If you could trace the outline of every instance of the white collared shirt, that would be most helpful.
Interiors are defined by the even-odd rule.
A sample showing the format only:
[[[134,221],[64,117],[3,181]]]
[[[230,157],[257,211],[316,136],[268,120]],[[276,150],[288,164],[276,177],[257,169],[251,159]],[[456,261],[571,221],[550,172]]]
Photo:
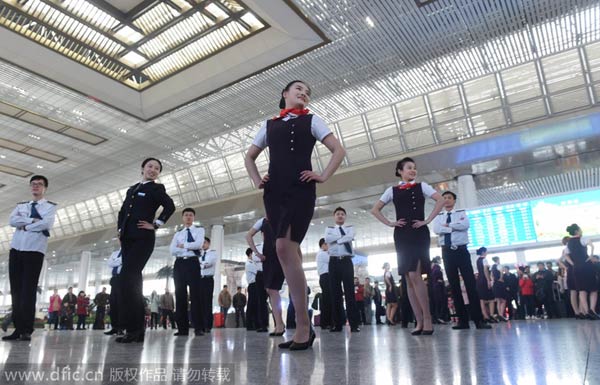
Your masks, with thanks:
[[[385,191],[382,195],[379,200],[383,202],[385,205],[389,203],[393,200],[393,190],[394,186],[392,186],[385,190]],[[420,182],[424,198],[428,198],[435,194],[436,190],[428,184],[424,182]],[[399,186],[407,184],[413,185],[417,182],[408,182],[400,181],[398,184]]]
[[[188,226],[174,234],[170,247],[170,251],[173,256],[178,257],[188,257],[196,255],[193,250],[201,250],[204,243],[205,232],[204,228],[200,227],[191,226],[189,228],[194,242],[187,242],[187,232]],[[180,244],[184,246],[181,248],[176,246]]]
[[[107,265],[109,266],[111,270],[111,275],[112,273],[112,269],[117,266],[117,274],[120,274],[122,266],[122,259],[121,250],[119,249],[112,253],[107,261]]]
[[[218,257],[216,250],[210,249],[208,250],[201,250],[200,260],[201,270],[201,276],[215,276],[215,268]]]
[[[253,253],[252,256],[252,260],[255,265],[256,270],[262,272],[263,270],[263,265],[261,260],[257,255]],[[257,250],[261,255],[263,251],[263,243],[260,243],[256,245]]]
[[[246,279],[248,284],[249,285],[256,282],[256,278],[257,270],[254,261],[247,259],[245,266]]]
[[[20,251],[31,251],[38,252],[45,254],[47,250],[48,238],[41,232],[45,230],[50,231],[55,221],[56,208],[56,204],[45,199],[41,199],[37,202],[36,209],[42,218],[34,223],[34,218],[31,218],[31,209],[33,201],[23,202],[18,203],[16,207],[10,215],[9,224],[16,229],[11,241],[10,248]]]
[[[458,246],[467,245],[469,242],[468,236],[469,220],[465,210],[454,210],[450,211],[451,222],[446,227],[448,211],[444,209],[433,219],[433,230],[438,236],[438,242],[440,246]],[[445,238],[444,234],[451,234],[451,245],[445,245]]]
[[[317,270],[318,274],[321,275],[329,272],[329,261],[330,257],[328,252],[326,251],[321,250],[316,254]]]
[[[329,247],[328,251],[330,256],[348,256],[353,254],[346,249],[344,243],[350,243],[351,246],[355,236],[354,227],[350,225],[344,225],[340,226],[336,225],[327,227],[325,231],[325,242],[328,243]],[[345,236],[341,236],[340,227],[344,229]]]
[[[332,133],[328,126],[322,118],[318,116],[313,114],[311,122],[311,132],[314,138],[322,142],[328,135]],[[261,125],[257,134],[252,144],[262,149],[267,148],[267,121],[264,121]],[[281,118],[284,122],[298,117],[296,114],[288,113],[285,117]]]
[[[264,217],[260,219],[251,227],[255,230],[255,231],[260,232],[262,228],[263,224],[265,218]]]

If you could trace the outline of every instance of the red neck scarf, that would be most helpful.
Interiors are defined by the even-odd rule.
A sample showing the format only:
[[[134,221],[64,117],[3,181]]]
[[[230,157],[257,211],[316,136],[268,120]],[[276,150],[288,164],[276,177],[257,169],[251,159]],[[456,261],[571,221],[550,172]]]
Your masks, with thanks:
[[[415,182],[407,182],[409,183],[404,183],[397,186],[397,188],[401,190],[405,190],[410,189],[416,186],[417,183]]]
[[[309,113],[309,109],[302,109],[292,108],[290,109],[282,109],[280,112],[279,116],[276,116],[272,119],[275,120],[282,118],[286,116],[290,113],[298,116],[305,115]]]

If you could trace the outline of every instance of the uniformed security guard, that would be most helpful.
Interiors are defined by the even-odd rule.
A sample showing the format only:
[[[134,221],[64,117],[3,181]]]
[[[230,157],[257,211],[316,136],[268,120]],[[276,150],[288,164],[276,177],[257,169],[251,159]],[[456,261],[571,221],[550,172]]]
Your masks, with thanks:
[[[194,323],[194,334],[197,336],[203,335],[202,316],[202,301],[200,293],[200,280],[201,268],[199,259],[204,241],[205,230],[201,227],[197,227],[193,225],[195,218],[195,210],[191,208],[185,208],[182,212],[183,229],[174,234],[170,247],[170,252],[175,258],[173,270],[173,275],[175,286],[175,297],[176,309],[175,313],[178,330],[174,336],[187,336],[189,332],[188,303],[191,302],[191,317]],[[189,289],[189,302],[188,299],[188,287]]]
[[[442,194],[444,201],[444,208],[433,221],[433,230],[438,236],[438,240],[442,250],[442,256],[447,277],[451,287],[455,307],[459,323],[452,328],[456,330],[469,329],[469,315],[477,329],[490,329],[491,327],[484,323],[479,303],[473,269],[470,254],[467,248],[469,223],[465,210],[454,210],[457,195],[449,190]],[[463,279],[469,300],[469,313],[467,313],[462,294],[459,277],[459,272]]]
[[[328,246],[328,251],[330,256],[329,265],[329,276],[331,288],[332,306],[332,319],[331,332],[337,332],[342,331],[344,320],[342,297],[342,284],[346,307],[346,314],[351,328],[351,332],[360,332],[358,311],[355,299],[354,288],[354,269],[352,259],[353,255],[352,242],[354,239],[354,227],[345,224],[346,214],[345,208],[337,207],[334,211],[334,218],[337,226],[330,226],[326,229],[324,238]]]
[[[204,240],[200,256],[201,273],[200,286],[201,304],[202,308],[201,313],[201,326],[205,333],[209,333],[213,326],[213,316],[212,311],[214,291],[214,277],[218,256],[216,250],[210,249],[211,241],[208,237],[204,237]]]
[[[121,312],[120,319],[128,332],[124,337],[117,337],[116,341],[121,343],[142,342],[144,338],[144,306],[142,270],[153,252],[155,241],[155,231],[168,220],[175,210],[173,201],[166,192],[164,185],[155,183],[162,169],[162,163],[157,158],[147,158],[142,163],[142,181],[130,187],[127,191],[125,199],[118,215],[118,236],[121,242],[122,254],[121,286],[120,305]],[[159,217],[155,219],[156,211],[162,206],[163,210]]]
[[[10,215],[10,225],[16,229],[11,242],[11,248],[9,254],[9,277],[12,301],[12,313],[15,330],[11,335],[2,337],[3,340],[30,340],[34,322],[37,287],[45,253],[47,249],[48,238],[55,219],[56,203],[43,199],[48,185],[48,179],[40,175],[36,175],[30,178],[31,201],[20,202]]]

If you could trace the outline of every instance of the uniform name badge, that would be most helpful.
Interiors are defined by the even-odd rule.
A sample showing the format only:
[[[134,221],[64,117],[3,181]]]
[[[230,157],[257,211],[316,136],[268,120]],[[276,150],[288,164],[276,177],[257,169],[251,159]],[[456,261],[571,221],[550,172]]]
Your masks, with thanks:
[[[146,194],[143,192],[138,192],[137,195],[140,196],[144,197]]]

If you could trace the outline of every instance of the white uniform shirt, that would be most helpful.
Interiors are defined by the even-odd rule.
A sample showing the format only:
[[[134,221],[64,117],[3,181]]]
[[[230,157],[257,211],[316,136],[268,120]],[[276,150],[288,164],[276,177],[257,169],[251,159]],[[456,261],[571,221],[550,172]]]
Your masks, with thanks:
[[[204,228],[200,227],[191,226],[189,228],[192,236],[195,242],[188,242],[187,231],[187,227],[181,230],[174,234],[170,247],[171,254],[176,257],[192,257],[196,255],[193,250],[201,250],[204,242],[205,232]],[[183,244],[183,248],[177,247],[178,244]]]
[[[353,226],[349,225],[345,225],[341,226],[344,230],[345,236],[342,236],[339,225],[327,227],[324,238],[326,243],[328,243],[329,247],[329,255],[339,257],[344,256],[354,255],[346,249],[344,243],[349,243],[351,244],[354,239],[355,235]]]
[[[315,138],[321,142],[323,141],[325,137],[332,133],[323,119],[317,115],[313,115],[311,122],[311,132],[314,138]],[[267,121],[264,121],[259,129],[258,133],[253,142],[254,145],[262,149],[266,148],[268,144],[267,141]],[[285,117],[281,118],[284,122],[298,117],[296,114],[288,113]]]
[[[393,200],[393,190],[394,186],[392,186],[385,190],[385,191],[382,195],[379,200],[383,202],[385,206]],[[421,186],[424,198],[428,198],[435,194],[436,190],[428,184],[424,182],[421,182]],[[400,185],[410,184],[413,185],[417,182],[411,182],[409,183],[402,181],[397,184]]]
[[[316,254],[317,270],[318,274],[321,275],[327,273],[328,273],[329,267],[329,261],[330,257],[328,252],[326,251],[321,250]]]
[[[252,227],[255,231],[260,232],[264,221],[264,218],[262,218],[258,220]]]
[[[250,260],[247,260],[245,266],[246,279],[248,284],[249,285],[253,283],[255,284],[257,271],[256,266],[254,262]]]
[[[258,273],[258,271],[262,272],[263,270],[263,265],[261,259],[255,254],[252,255],[252,260],[255,265],[255,268]],[[257,251],[262,254],[263,249],[263,245],[264,244],[260,243],[256,245]]]
[[[201,250],[200,262],[201,268],[201,276],[215,276],[215,270],[216,264],[218,257],[216,250],[210,249],[208,250]]]
[[[433,219],[433,230],[438,236],[438,242],[440,246],[456,246],[467,245],[469,242],[468,236],[469,220],[466,214],[465,210],[454,210],[450,211],[451,222],[446,227],[448,211],[443,210]],[[445,234],[451,234],[451,245],[445,245]]]
[[[41,232],[45,230],[50,231],[55,221],[56,208],[56,204],[45,199],[37,201],[36,209],[42,218],[34,223],[34,218],[30,218],[31,214],[32,201],[18,203],[16,207],[10,215],[9,222],[11,226],[17,228],[11,241],[10,248],[20,251],[29,251],[38,252],[45,254],[47,250],[48,238]]]
[[[122,266],[122,259],[121,250],[119,249],[112,253],[107,261],[107,265],[109,266],[111,270],[111,275],[112,273],[112,269],[116,267],[118,268],[117,270],[117,274],[120,274]]]

